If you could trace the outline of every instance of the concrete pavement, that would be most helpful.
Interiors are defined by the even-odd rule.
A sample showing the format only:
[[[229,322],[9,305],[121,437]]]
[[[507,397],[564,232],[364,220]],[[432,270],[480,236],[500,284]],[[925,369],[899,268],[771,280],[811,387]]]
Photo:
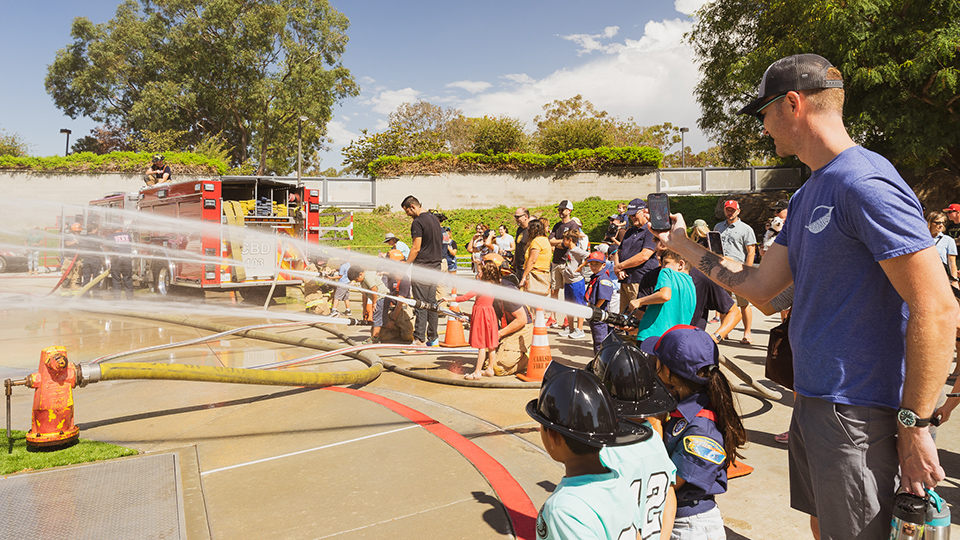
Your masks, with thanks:
[[[272,538],[501,538],[510,534],[507,509],[516,499],[501,500],[493,488],[496,474],[477,466],[479,453],[462,451],[430,430],[433,420],[499,463],[537,510],[559,481],[564,469],[542,451],[536,424],[523,411],[524,404],[538,395],[535,389],[484,389],[438,385],[387,372],[360,390],[402,406],[391,408],[361,395],[335,391],[168,381],[108,381],[75,390],[77,420],[83,437],[125,445],[149,454],[177,452],[181,459],[185,529],[189,538],[267,537]],[[0,378],[19,377],[35,370],[41,347],[57,344],[66,345],[73,361],[88,361],[108,353],[194,338],[210,333],[187,327],[79,311],[39,300],[50,279],[7,274],[0,277],[0,293],[35,292],[33,302],[16,304],[8,300],[0,314],[0,337],[7,347],[0,363]],[[751,475],[731,480],[728,492],[718,498],[730,539],[808,539],[807,517],[788,508],[786,447],[772,438],[788,428],[792,395],[786,393],[778,402],[738,395],[749,438],[743,461],[756,469]],[[312,350],[233,337],[132,359],[241,367],[305,356]],[[754,378],[762,381],[767,333],[779,318],[755,315],[754,345],[740,345],[738,329],[721,346],[721,352]],[[384,350],[381,356],[399,365],[451,377],[473,365],[475,354],[450,351],[411,356]],[[960,501],[960,424],[947,423],[938,434],[941,460],[949,478],[937,490],[948,502]],[[580,367],[590,359],[590,339],[570,340],[548,332],[554,360]],[[14,429],[28,429],[32,393],[18,387],[13,396]],[[346,370],[363,368],[364,363],[336,356],[315,369]],[[216,321],[241,327],[252,322],[238,316],[218,316]],[[333,336],[301,328],[282,332],[329,339]],[[133,305],[138,309],[150,309],[152,297],[144,292]],[[404,406],[431,420],[414,420],[402,414]],[[350,327],[348,334],[365,339],[365,329]],[[223,299],[208,298],[205,303],[230,308]]]

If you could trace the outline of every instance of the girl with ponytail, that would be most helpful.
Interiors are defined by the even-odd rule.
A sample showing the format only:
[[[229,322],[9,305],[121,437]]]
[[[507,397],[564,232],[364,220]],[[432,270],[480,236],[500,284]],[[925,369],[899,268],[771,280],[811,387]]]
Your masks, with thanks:
[[[726,538],[722,519],[714,497],[727,489],[727,468],[738,456],[738,449],[746,443],[746,434],[735,404],[729,383],[719,369],[719,352],[716,344],[707,332],[688,325],[676,325],[659,337],[652,337],[641,342],[641,350],[657,357],[657,375],[678,403],[663,431],[667,451],[677,468],[676,479],[677,510],[671,540],[701,539],[713,540]]]

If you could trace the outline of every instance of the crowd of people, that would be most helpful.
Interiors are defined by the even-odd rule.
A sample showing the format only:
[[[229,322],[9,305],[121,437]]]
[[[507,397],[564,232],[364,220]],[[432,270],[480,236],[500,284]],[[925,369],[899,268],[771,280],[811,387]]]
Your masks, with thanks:
[[[887,160],[852,141],[842,121],[843,83],[839,71],[820,55],[804,54],[780,59],[766,70],[757,97],[739,112],[757,118],[781,156],[796,156],[814,172],[790,200],[775,203],[761,239],[741,220],[739,200],[724,201],[724,220],[711,230],[699,219],[689,231],[682,215],[672,214],[669,230],[651,231],[646,201],[634,198],[609,217],[603,243],[591,249],[567,199],[558,203],[555,225],[517,207],[515,235],[479,224],[467,248],[479,279],[536,294],[607,310],[636,315],[639,329],[590,325],[596,355],[584,370],[566,369],[554,362],[546,372],[539,397],[526,410],[542,427],[542,443],[552,458],[565,464],[567,474],[539,513],[537,527],[539,538],[618,538],[626,531],[677,539],[725,537],[714,496],[726,490],[726,469],[745,440],[742,423],[729,398],[730,387],[717,369],[717,344],[742,322],[741,344],[751,345],[753,306],[769,314],[789,308],[777,299],[792,290],[788,327],[796,396],[790,428],[783,438],[788,444],[791,507],[809,515],[812,535],[822,539],[887,537],[897,489],[922,496],[945,477],[928,426],[947,420],[960,398],[950,398],[938,405],[947,375],[956,380],[960,367],[950,373],[958,338],[956,238],[960,235],[960,204],[925,214],[919,200]],[[530,344],[531,315],[527,306],[479,294],[474,309],[471,342],[480,352],[468,379],[516,373]],[[455,248],[437,220],[411,195],[401,205],[412,218],[410,253],[402,259],[413,265],[412,297],[431,302],[437,298],[436,285],[415,279],[419,270],[446,268],[444,246]],[[428,345],[437,340],[436,313],[418,309],[412,343]],[[547,321],[569,339],[584,338],[583,320],[556,313]],[[630,386],[603,378],[633,372],[629,395],[611,395]],[[506,333],[519,336],[520,359],[504,347]],[[704,332],[711,310],[717,313],[718,330]],[[631,368],[607,369],[620,356]],[[446,298],[462,302],[473,295]]]

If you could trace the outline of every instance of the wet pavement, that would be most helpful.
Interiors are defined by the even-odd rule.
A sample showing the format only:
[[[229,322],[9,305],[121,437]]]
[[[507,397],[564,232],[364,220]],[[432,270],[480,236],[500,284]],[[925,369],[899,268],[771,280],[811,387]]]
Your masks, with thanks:
[[[378,379],[354,392],[177,381],[105,381],[75,390],[76,418],[82,437],[124,445],[150,455],[179,455],[183,518],[188,538],[500,538],[512,536],[511,516],[519,531],[530,534],[530,515],[548,498],[564,471],[543,452],[536,424],[524,413],[524,404],[538,395],[535,389],[464,388],[422,381],[386,371]],[[89,304],[46,295],[57,279],[51,275],[34,277],[13,273],[0,276],[0,338],[4,344],[0,378],[20,378],[36,370],[41,348],[63,344],[74,362],[90,362],[104,355],[211,335],[211,331],[126,316],[100,314]],[[773,439],[788,427],[792,396],[785,392],[781,400],[773,401],[737,394],[750,440],[742,461],[756,469],[750,475],[731,480],[728,493],[717,498],[731,539],[808,539],[807,517],[788,508],[786,447]],[[121,360],[237,367],[249,367],[317,354],[316,350],[231,336],[200,344],[131,356]],[[238,327],[263,322],[268,313],[233,302],[229,295],[217,294],[185,302],[156,302],[152,294],[139,290],[133,303],[105,301],[108,306],[144,313],[167,312]],[[450,350],[412,356],[388,349],[378,353],[386,362],[453,379],[471,368],[477,355]],[[779,388],[762,378],[767,332],[779,319],[756,314],[753,346],[725,340],[720,351],[769,389]],[[949,478],[937,490],[948,502],[960,500],[960,424],[948,423],[938,433],[941,460]],[[579,367],[591,359],[590,339],[570,340],[548,332],[554,360]],[[13,395],[13,428],[27,430],[33,393],[18,386]],[[341,355],[296,369],[347,371],[365,368],[365,363]],[[336,339],[332,334],[312,327],[265,329],[298,337]],[[366,339],[368,330],[356,327],[336,327],[353,338]],[[215,314],[197,312],[200,304],[223,309]],[[296,305],[271,306],[274,313],[296,310]],[[739,329],[730,335],[739,341]]]

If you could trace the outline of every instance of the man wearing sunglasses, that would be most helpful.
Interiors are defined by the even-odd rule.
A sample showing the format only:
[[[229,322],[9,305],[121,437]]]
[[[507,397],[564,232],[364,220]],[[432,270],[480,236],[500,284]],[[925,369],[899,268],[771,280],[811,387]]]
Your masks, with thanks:
[[[530,240],[527,233],[530,217],[528,209],[524,207],[519,207],[515,209],[514,218],[517,228],[515,236],[515,253],[512,267],[515,275],[522,276],[524,267],[527,245]]]
[[[885,538],[889,533],[898,469],[902,488],[919,496],[945,478],[928,428],[951,361],[958,309],[926,225],[917,197],[885,158],[854,143],[843,124],[843,81],[839,70],[817,54],[801,54],[777,60],[766,69],[756,98],[739,112],[761,119],[764,134],[773,138],[778,156],[797,156],[813,173],[789,202],[790,217],[757,269],[717,256],[686,237],[683,216],[676,215],[672,230],[659,233],[659,238],[718,283],[760,306],[794,283],[795,294],[789,337],[794,359],[796,398],[788,442],[791,506],[811,516],[811,526],[820,539]]]

